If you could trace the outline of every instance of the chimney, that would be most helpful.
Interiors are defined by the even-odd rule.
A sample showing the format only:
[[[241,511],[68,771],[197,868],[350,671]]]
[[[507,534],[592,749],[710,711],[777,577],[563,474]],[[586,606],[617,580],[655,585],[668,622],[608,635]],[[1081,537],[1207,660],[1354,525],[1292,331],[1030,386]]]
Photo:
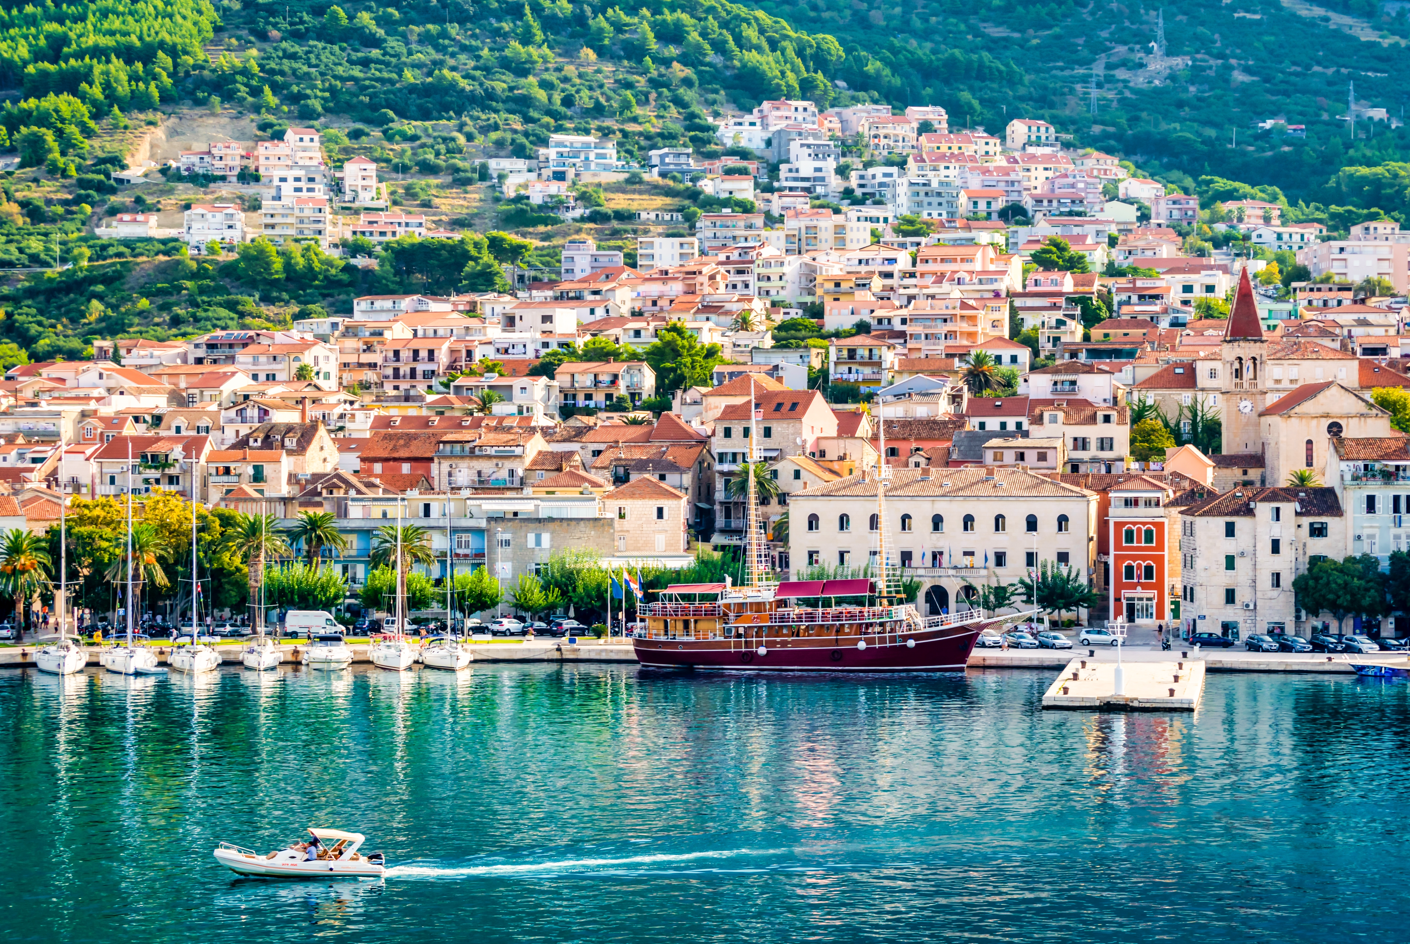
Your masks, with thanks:
[[[304,397],[301,401],[301,417],[300,422],[306,424],[308,421],[308,398]]]

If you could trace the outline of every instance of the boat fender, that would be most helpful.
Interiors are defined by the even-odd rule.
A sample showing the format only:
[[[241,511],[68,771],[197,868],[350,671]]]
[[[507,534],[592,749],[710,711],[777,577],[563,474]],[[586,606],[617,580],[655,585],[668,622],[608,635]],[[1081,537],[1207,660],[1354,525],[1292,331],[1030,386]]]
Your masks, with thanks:
[[[760,657],[767,655],[767,651],[766,647],[761,645],[757,648],[757,653]]]
[[[913,649],[915,646],[915,642],[913,638],[908,638],[906,641],[907,648]]]
[[[866,640],[859,640],[857,644],[857,649],[860,651],[864,651],[867,647]]]

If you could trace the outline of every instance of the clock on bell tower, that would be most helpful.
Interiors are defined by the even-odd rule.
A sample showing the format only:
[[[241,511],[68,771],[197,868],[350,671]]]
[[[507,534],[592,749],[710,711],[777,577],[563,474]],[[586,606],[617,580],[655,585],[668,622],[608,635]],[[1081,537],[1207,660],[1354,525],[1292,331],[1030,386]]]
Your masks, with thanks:
[[[1262,450],[1260,415],[1266,404],[1266,343],[1247,268],[1242,273],[1222,344],[1222,453],[1227,454],[1260,454]]]

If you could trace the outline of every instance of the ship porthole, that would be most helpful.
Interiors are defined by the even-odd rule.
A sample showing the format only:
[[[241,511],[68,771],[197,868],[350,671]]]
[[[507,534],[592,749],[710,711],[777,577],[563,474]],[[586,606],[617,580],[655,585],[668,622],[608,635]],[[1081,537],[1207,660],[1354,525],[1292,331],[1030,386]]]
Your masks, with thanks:
[[[911,638],[906,640],[906,646],[913,649],[915,646],[915,642],[913,638]]]
[[[678,650],[683,650],[683,645],[678,645]]]
[[[755,653],[748,651],[743,651],[739,653],[740,661],[743,663],[747,663],[752,662]]]
[[[839,662],[843,660],[845,654],[840,650],[835,650],[831,652],[830,657],[832,661]]]
[[[760,657],[767,655],[767,650],[765,646],[761,646],[757,648],[757,653]]]
[[[857,650],[864,651],[867,647],[866,640],[859,640],[857,644]]]

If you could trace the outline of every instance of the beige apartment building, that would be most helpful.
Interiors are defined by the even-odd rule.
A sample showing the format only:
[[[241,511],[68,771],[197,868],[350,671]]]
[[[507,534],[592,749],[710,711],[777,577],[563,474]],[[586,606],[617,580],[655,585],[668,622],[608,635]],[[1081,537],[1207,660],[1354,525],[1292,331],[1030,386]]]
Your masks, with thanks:
[[[1088,580],[1096,563],[1098,494],[1039,475],[1024,468],[975,467],[952,469],[894,468],[886,488],[887,524],[893,564],[924,585],[917,603],[926,616],[963,606],[976,593],[970,585],[1016,583],[1040,562],[1072,568]],[[877,480],[874,472],[866,472],[790,495],[790,559],[795,577],[810,567],[825,566],[860,573],[874,560],[878,534],[876,511]]]
[[[688,496],[683,492],[655,479],[643,477],[636,479],[605,494],[601,501],[614,526],[614,548],[617,558],[660,560],[664,558],[681,558],[689,553],[687,527],[690,520]]]
[[[322,249],[327,250],[332,241],[339,237],[339,229],[336,218],[330,214],[327,199],[323,197],[297,197],[287,200],[266,202],[261,208],[262,235],[276,245],[305,241],[316,241]]]

